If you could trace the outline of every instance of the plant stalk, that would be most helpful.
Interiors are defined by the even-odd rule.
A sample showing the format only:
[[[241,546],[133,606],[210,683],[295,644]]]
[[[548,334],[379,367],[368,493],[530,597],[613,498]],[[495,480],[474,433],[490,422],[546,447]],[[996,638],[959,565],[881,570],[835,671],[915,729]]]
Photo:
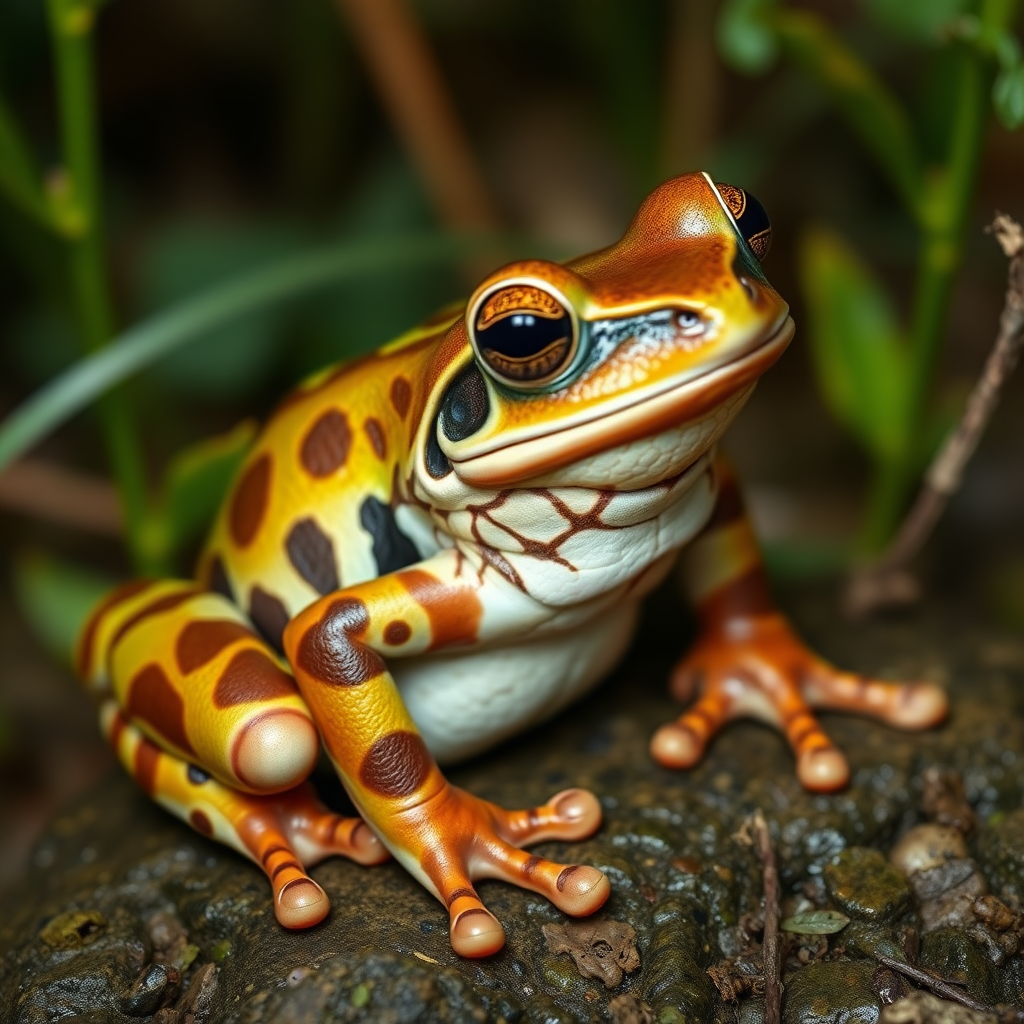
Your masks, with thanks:
[[[68,258],[72,300],[83,347],[89,353],[106,347],[113,335],[113,320],[103,241],[97,139],[95,80],[92,44],[93,6],[76,0],[49,0],[49,15],[57,77],[61,139],[67,180],[60,185],[66,190]],[[104,397],[97,408],[124,513],[127,538],[136,571],[152,572],[162,570],[146,552],[143,538],[148,502],[143,456],[125,393],[119,390]]]

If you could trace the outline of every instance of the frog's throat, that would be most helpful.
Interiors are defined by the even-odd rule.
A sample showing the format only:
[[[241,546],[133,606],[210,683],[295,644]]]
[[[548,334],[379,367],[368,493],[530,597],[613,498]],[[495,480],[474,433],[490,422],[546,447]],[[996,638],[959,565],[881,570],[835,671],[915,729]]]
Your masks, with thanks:
[[[734,394],[755,382],[781,355],[791,341],[794,331],[793,319],[787,316],[779,328],[754,350],[735,360],[697,377],[654,394],[641,397],[634,404],[536,437],[523,440],[462,460],[452,459],[453,466],[460,479],[473,486],[484,488],[506,487],[560,469],[603,451],[658,434],[682,423],[700,418],[723,404]]]

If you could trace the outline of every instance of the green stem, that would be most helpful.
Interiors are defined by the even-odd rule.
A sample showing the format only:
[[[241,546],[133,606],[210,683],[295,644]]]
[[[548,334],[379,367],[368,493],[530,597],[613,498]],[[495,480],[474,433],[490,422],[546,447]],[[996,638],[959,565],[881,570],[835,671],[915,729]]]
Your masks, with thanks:
[[[57,76],[62,147],[68,175],[66,204],[72,212],[65,220],[77,228],[68,237],[71,293],[84,349],[93,353],[107,346],[114,332],[102,232],[92,38],[93,6],[76,0],[48,0]],[[128,540],[137,571],[151,572],[161,567],[149,564],[141,540],[148,507],[144,462],[125,393],[116,391],[99,402],[98,410],[110,460],[124,509]]]
[[[971,207],[987,119],[993,69],[988,58],[974,47],[964,46],[960,55],[956,96],[952,113],[946,162],[923,183],[923,229],[909,330],[909,371],[897,458],[877,466],[869,498],[862,542],[868,550],[878,550],[894,533],[919,470],[917,444],[923,432],[925,414],[943,336],[953,284],[962,259],[966,226]],[[1004,28],[1012,21],[1016,0],[986,0],[980,13],[984,28]]]

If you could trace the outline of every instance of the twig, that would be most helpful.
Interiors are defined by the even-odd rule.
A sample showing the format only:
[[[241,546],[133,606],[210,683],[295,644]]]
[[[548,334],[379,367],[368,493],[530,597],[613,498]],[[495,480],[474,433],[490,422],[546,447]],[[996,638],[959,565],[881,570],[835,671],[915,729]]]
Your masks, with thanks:
[[[398,133],[420,171],[428,192],[443,221],[450,227],[468,229],[494,228],[498,221],[485,184],[428,43],[405,0],[336,0],[337,7],[346,17],[376,85],[377,91]]]
[[[781,970],[782,953],[779,927],[780,911],[779,877],[774,852],[768,827],[762,811],[758,808],[743,824],[736,838],[741,842],[752,847],[761,861],[764,896],[764,923],[762,947],[762,958],[765,983],[765,1024],[780,1024],[782,995]]]
[[[908,570],[909,563],[923,547],[953,494],[959,489],[964,471],[999,400],[1001,389],[1014,369],[1024,338],[1024,228],[1010,217],[998,213],[988,230],[993,233],[1009,260],[1008,283],[996,341],[969,399],[962,418],[932,461],[919,495],[889,547],[878,560],[856,572],[848,584],[845,604],[850,615],[860,617],[878,608],[914,602],[919,594],[919,588]]]
[[[124,527],[122,508],[116,488],[107,480],[76,472],[52,463],[27,459],[11,466],[0,474],[0,509],[24,513],[91,532],[114,537],[123,537]]]
[[[872,954],[880,963],[926,987],[940,997],[981,1012],[992,1014],[997,1013],[994,1008],[975,999],[955,986],[925,971],[876,951]]]

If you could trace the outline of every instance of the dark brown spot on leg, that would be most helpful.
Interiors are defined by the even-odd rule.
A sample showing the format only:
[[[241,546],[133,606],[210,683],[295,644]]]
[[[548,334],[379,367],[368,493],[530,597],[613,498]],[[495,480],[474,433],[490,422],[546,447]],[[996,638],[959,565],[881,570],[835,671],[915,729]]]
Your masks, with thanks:
[[[405,731],[394,731],[376,740],[364,757],[359,770],[359,778],[362,785],[373,793],[387,797],[404,797],[416,792],[429,776],[433,763],[430,755],[421,737],[416,733]]]
[[[101,619],[110,609],[134,596],[152,584],[151,580],[136,580],[120,586],[107,596],[97,608],[90,615],[78,646],[78,656],[76,660],[76,672],[83,677],[91,664],[95,642],[95,635]]]
[[[375,453],[379,459],[385,460],[387,452],[387,440],[383,425],[380,420],[374,417],[368,417],[364,423],[364,429]]]
[[[388,623],[384,631],[384,639],[387,644],[397,646],[405,643],[410,637],[412,633],[411,627],[404,621],[398,619]]]
[[[368,629],[369,617],[365,604],[357,598],[343,598],[331,603],[321,619],[308,629],[300,641],[296,659],[299,668],[318,681],[340,685],[359,685],[385,672],[384,663],[374,651],[357,639]]]
[[[134,758],[134,774],[141,787],[151,797],[155,793],[157,772],[160,758],[164,756],[156,745],[144,737],[141,737],[135,751]]]
[[[277,698],[298,695],[292,678],[285,673],[266,655],[258,650],[250,648],[238,652],[226,666],[214,689],[213,702],[218,709],[256,701],[271,701]]]
[[[292,851],[288,847],[279,844],[275,844],[266,849],[261,856],[261,863],[265,866],[274,854],[282,852],[291,855]]]
[[[211,836],[213,832],[213,827],[207,815],[203,812],[199,810],[193,810],[189,817],[189,822],[195,830],[206,836]]]
[[[290,618],[287,608],[281,600],[258,586],[253,586],[250,596],[249,615],[261,634],[280,654],[283,650],[282,636]]]
[[[523,865],[522,872],[526,877],[532,876],[541,862],[542,859],[532,854]]]
[[[125,710],[130,718],[139,722],[144,722],[180,750],[192,754],[194,752],[185,730],[183,700],[161,667],[153,662],[140,670],[130,682]]]
[[[392,405],[395,410],[403,420],[406,416],[411,402],[412,392],[411,386],[405,377],[398,376],[392,380],[390,388],[390,397]]]
[[[474,640],[477,634],[483,608],[476,592],[469,587],[453,587],[422,570],[411,569],[399,573],[400,582],[410,594],[426,611],[431,624],[432,646],[436,647]]]
[[[269,454],[263,454],[247,467],[232,496],[229,511],[229,527],[234,542],[240,547],[246,547],[254,540],[266,512],[269,498],[272,470],[272,463]]]
[[[559,892],[563,892],[568,881],[572,874],[579,870],[579,865],[571,865],[573,866],[566,867],[559,875],[556,881],[556,887]]]
[[[316,478],[323,478],[331,475],[346,463],[351,445],[352,437],[347,418],[342,412],[336,409],[331,409],[320,416],[310,429],[303,440],[300,450],[300,459],[303,466],[309,474]]]
[[[286,540],[286,548],[290,562],[302,578],[321,594],[327,594],[339,589],[339,580],[337,572],[333,543],[312,518],[306,518],[297,522],[290,531]]]
[[[179,669],[184,676],[191,673],[214,659],[224,648],[241,639],[253,637],[252,632],[242,624],[226,619],[196,620],[188,623],[179,634],[176,646],[176,657]]]
[[[277,876],[283,871],[290,868],[301,872],[303,870],[301,865],[295,859],[287,859],[274,867],[269,876],[272,881],[276,880]]]

